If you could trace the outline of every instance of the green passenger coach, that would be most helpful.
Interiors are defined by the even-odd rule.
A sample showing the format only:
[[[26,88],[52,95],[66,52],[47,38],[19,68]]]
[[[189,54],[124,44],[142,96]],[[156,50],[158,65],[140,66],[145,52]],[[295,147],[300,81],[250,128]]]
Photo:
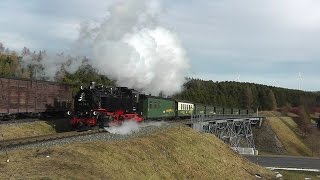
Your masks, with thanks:
[[[168,99],[150,96],[146,98],[143,103],[143,117],[146,119],[167,119],[174,118],[175,116],[175,101],[171,99]]]
[[[207,114],[206,113],[206,109],[205,105],[199,104],[195,104],[195,109],[194,107],[195,111],[194,109],[194,114],[201,115]]]
[[[216,114],[215,109],[215,107],[213,106],[206,106],[206,114],[208,115],[212,115]]]

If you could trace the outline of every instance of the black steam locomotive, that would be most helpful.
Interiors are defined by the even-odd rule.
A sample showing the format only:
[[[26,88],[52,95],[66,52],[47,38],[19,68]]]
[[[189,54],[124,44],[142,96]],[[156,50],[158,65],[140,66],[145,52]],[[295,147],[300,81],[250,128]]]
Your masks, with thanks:
[[[110,123],[117,124],[121,123],[124,120],[133,120],[137,122],[142,122],[143,118],[139,112],[141,112],[142,105],[140,99],[140,93],[132,89],[129,89],[125,87],[106,87],[102,85],[97,85],[94,81],[87,87],[81,87],[79,92],[76,95],[74,101],[74,115],[71,120],[71,124],[74,128],[78,128],[84,126],[94,126],[98,125],[101,127],[108,126]]]

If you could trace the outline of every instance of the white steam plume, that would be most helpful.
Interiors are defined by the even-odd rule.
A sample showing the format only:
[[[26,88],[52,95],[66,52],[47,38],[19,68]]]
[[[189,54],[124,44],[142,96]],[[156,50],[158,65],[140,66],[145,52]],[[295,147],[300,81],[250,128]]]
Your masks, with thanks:
[[[138,123],[134,121],[130,120],[126,121],[124,121],[120,126],[116,126],[106,127],[105,130],[113,134],[128,135],[132,134],[132,133],[140,131],[141,128],[150,127],[148,126],[153,126],[158,127],[163,125],[164,123],[163,121],[159,122],[160,121],[154,122],[146,122]]]
[[[164,28],[159,26],[157,22],[157,17],[160,12],[160,8],[159,1],[155,0],[125,0],[110,7],[109,14],[105,22],[99,25],[95,24],[90,26],[90,23],[86,23],[81,29],[79,42],[84,43],[91,43],[88,45],[83,45],[83,47],[91,47],[93,51],[93,65],[98,68],[100,72],[115,80],[119,86],[125,86],[136,89],[141,90],[146,93],[157,95],[161,92],[166,95],[172,95],[180,91],[182,86],[185,81],[185,74],[189,68],[189,64],[185,52],[180,43],[176,35]]]

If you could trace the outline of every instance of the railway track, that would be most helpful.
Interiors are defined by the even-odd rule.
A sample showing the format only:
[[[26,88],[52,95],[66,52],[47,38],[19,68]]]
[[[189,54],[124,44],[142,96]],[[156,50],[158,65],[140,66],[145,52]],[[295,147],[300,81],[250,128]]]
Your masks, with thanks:
[[[80,132],[76,131],[60,133],[51,135],[37,136],[33,137],[21,138],[16,139],[4,140],[0,141],[0,150],[3,150],[7,148],[11,148],[19,146],[37,143],[42,142],[55,140],[60,139],[75,137],[79,136],[83,136],[100,133],[105,132],[107,131],[100,129],[95,129],[97,130],[84,131]]]

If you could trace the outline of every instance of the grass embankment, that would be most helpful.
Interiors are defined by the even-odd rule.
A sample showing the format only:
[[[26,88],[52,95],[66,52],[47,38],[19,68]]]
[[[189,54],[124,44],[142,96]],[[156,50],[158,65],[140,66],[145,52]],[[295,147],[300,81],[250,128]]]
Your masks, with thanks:
[[[16,179],[28,177],[29,178],[64,179],[255,179],[256,172],[268,179],[274,177],[273,173],[242,158],[217,138],[209,134],[203,134],[196,132],[189,128],[185,127],[174,127],[154,134],[148,137],[142,137],[123,141],[78,143],[56,147],[15,151],[9,153],[10,163],[5,163],[6,158],[4,154],[0,154],[0,179],[7,179],[10,177]]]
[[[276,135],[277,137],[281,142],[288,154],[286,155],[301,156],[311,156],[312,152],[310,148],[306,145],[299,133],[299,130],[297,124],[289,117],[267,117],[267,121],[269,121],[269,123],[272,129]]]
[[[52,134],[56,133],[56,130],[50,125],[43,121],[34,121],[36,122],[24,123],[20,123],[6,124],[0,125],[0,140],[4,140],[20,138],[37,136],[44,135]],[[3,138],[2,136],[3,134]]]

